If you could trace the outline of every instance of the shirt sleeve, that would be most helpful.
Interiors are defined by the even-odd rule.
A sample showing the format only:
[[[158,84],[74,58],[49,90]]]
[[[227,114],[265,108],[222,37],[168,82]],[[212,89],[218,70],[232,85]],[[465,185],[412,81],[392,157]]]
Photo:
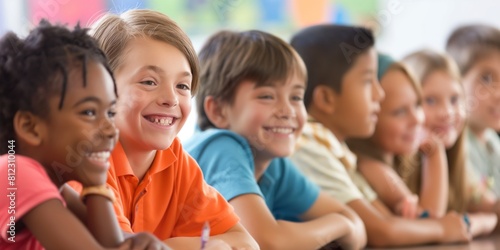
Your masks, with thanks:
[[[0,186],[2,194],[2,202],[0,202],[0,227],[3,239],[7,240],[7,231],[12,218],[17,223],[27,213],[34,208],[47,201],[53,199],[60,200],[65,206],[65,203],[55,184],[50,179],[46,173],[42,165],[32,159],[18,155],[15,156],[15,165],[10,165],[5,154],[0,159],[0,174],[8,181],[0,180]],[[8,176],[13,176],[8,180]]]
[[[249,147],[244,140],[238,140],[239,138],[229,134],[220,134],[215,138],[211,138],[200,153],[197,159],[198,163],[201,167],[207,183],[219,191],[224,197],[228,201],[238,196],[245,194],[256,194],[264,197],[255,179],[254,175],[253,158]]]
[[[181,212],[176,223],[172,236],[174,237],[181,236],[200,236],[202,228],[205,222],[209,222],[210,226],[210,235],[222,234],[234,226],[239,220],[233,209],[220,193],[204,181],[202,172],[194,159],[185,152],[177,179],[182,181],[177,182],[180,186],[176,188],[181,192],[182,202],[178,204]]]
[[[281,171],[280,177],[277,185],[280,187],[277,192],[276,197],[276,211],[284,211],[286,214],[275,216],[280,219],[298,220],[298,217],[310,209],[319,196],[319,187],[307,179],[303,174],[299,172],[290,160],[285,158],[282,158],[272,161],[280,165]],[[271,168],[270,171],[274,171]]]
[[[346,203],[358,199],[364,199],[363,195],[353,181],[345,168],[339,160],[326,150],[319,146],[305,144],[298,148],[291,158],[299,170],[320,187],[324,191],[341,202]]]

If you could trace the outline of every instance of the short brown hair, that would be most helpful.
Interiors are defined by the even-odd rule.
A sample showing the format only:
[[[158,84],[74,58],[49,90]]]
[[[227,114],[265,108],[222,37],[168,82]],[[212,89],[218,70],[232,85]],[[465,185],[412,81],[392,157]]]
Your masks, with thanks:
[[[204,108],[204,101],[207,96],[213,96],[217,102],[232,104],[236,90],[240,83],[245,80],[250,80],[255,81],[258,86],[269,85],[273,85],[277,81],[285,80],[293,73],[306,80],[307,74],[302,60],[292,47],[281,39],[271,34],[265,32],[254,30],[242,32],[221,31],[210,37],[201,50],[199,54],[199,58],[201,67],[200,74],[200,91],[196,98],[196,102],[198,114],[198,125],[201,130],[205,130],[209,128],[215,127],[206,114]]]
[[[457,63],[462,75],[466,74],[471,67],[479,60],[485,57],[494,50],[500,52],[500,30],[494,27],[486,25],[468,25],[457,28],[450,36],[447,41],[446,48],[447,51]]]
[[[371,30],[361,27],[326,24],[313,26],[304,29],[293,36],[290,43],[303,59],[306,65],[309,77],[304,99],[305,106],[308,108],[312,102],[313,94],[315,87],[321,85],[325,85],[331,88],[337,93],[341,93],[343,79],[345,75],[351,68],[359,56],[365,53],[374,47],[375,40]]]
[[[137,37],[147,37],[170,44],[182,52],[187,59],[189,63],[193,77],[192,84],[192,94],[195,94],[198,86],[199,72],[199,63],[195,51],[189,38],[175,22],[165,15],[159,12],[151,10],[134,9],[125,12],[118,16],[114,14],[108,13],[95,22],[92,27],[92,35],[97,40],[100,47],[105,53],[108,58],[111,69],[114,71],[121,65],[122,61],[123,51],[126,47],[128,42]]]

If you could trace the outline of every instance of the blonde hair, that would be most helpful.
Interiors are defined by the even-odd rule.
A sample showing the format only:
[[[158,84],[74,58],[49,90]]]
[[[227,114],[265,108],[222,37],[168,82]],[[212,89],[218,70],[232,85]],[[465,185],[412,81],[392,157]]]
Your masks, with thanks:
[[[454,145],[446,151],[448,163],[449,178],[448,183],[449,189],[448,210],[454,210],[460,212],[465,212],[471,195],[467,186],[466,167],[465,163],[466,159],[465,154],[465,130],[462,130]],[[417,77],[418,81],[421,85],[425,83],[426,79],[433,73],[439,71],[447,73],[455,80],[461,82],[459,68],[453,60],[446,54],[442,54],[429,50],[421,50],[407,56],[401,61],[406,65],[414,72]],[[413,192],[417,192],[420,188],[421,184],[421,167],[417,167],[407,179],[407,183],[409,187]]]
[[[92,25],[91,33],[107,56],[111,68],[114,72],[123,62],[123,52],[129,41],[139,37],[149,38],[170,44],[182,52],[188,61],[193,76],[192,85],[192,94],[195,94],[198,86],[199,70],[199,63],[195,51],[189,38],[175,22],[165,15],[159,12],[151,10],[135,9],[124,12],[120,16],[109,13],[104,15]]]

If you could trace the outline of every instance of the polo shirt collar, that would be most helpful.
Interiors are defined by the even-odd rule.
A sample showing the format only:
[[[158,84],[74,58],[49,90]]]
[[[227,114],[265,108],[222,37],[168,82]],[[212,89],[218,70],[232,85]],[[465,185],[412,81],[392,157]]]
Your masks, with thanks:
[[[175,139],[170,147],[164,150],[159,150],[157,151],[151,167],[146,173],[145,177],[148,175],[152,175],[162,171],[166,169],[174,163],[177,159],[172,149],[173,145],[177,142]],[[112,160],[112,165],[114,166],[115,170],[117,176],[134,175],[134,173],[122,146],[120,142],[118,142],[115,147],[113,151],[111,156]]]

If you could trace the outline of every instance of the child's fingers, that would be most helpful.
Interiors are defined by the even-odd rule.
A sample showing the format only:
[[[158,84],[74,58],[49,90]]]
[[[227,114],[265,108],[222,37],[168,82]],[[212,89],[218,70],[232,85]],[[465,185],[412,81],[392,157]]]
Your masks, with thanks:
[[[203,250],[232,250],[232,249],[225,241],[218,239],[210,239],[205,246]]]
[[[127,250],[131,249],[132,243],[133,242],[129,239],[125,240],[117,249],[118,250]]]

